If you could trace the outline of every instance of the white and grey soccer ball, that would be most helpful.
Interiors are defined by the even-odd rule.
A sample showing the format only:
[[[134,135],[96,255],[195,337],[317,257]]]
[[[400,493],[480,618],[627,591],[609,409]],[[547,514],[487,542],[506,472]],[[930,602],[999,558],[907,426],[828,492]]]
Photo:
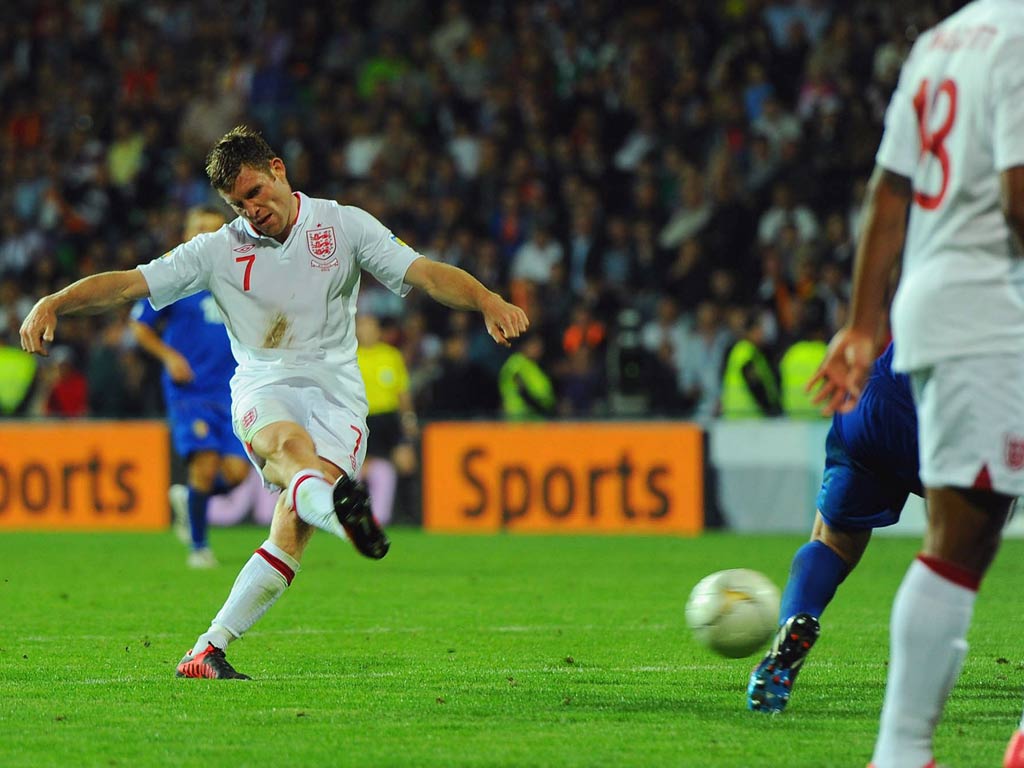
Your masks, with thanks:
[[[776,631],[780,599],[779,590],[769,578],[760,572],[748,569],[730,569],[716,572],[704,577],[691,591],[686,607],[686,621],[698,641],[710,650],[730,658],[746,657],[761,649]]]

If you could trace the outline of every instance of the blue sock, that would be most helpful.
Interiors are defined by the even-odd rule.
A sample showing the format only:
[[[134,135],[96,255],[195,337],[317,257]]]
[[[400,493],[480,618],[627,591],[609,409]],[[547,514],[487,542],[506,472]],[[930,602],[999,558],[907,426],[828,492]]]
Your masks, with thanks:
[[[235,486],[229,485],[222,475],[218,473],[215,478],[213,486],[210,495],[219,495],[224,494],[231,490]]]
[[[842,558],[821,541],[812,541],[804,545],[795,553],[791,565],[790,574],[783,593],[780,608],[780,625],[791,616],[798,613],[808,613],[819,619],[827,605],[831,602],[840,583],[845,579],[850,569]]]
[[[207,546],[207,509],[209,494],[201,492],[189,486],[188,509],[192,542],[192,549],[200,549]]]

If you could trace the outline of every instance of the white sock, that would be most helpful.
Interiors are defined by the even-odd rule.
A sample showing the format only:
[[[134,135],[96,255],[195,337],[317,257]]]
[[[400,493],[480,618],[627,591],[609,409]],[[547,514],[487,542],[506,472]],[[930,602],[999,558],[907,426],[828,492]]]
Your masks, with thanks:
[[[264,542],[240,571],[226,601],[206,632],[198,638],[192,650],[199,652],[209,643],[224,650],[232,640],[239,638],[261,618],[283,593],[299,569],[299,562],[268,540]]]
[[[919,559],[915,559],[908,571],[897,593],[892,610],[889,671],[879,733],[872,761],[874,768],[915,768],[926,766],[932,759],[932,738],[949,693],[958,677],[967,649],[966,635],[970,624],[977,592],[938,573]]]
[[[383,459],[374,459],[366,464],[364,471],[364,476],[370,496],[372,513],[379,525],[384,526],[388,525],[391,521],[398,477],[396,468],[391,462]]]
[[[345,539],[347,537],[334,511],[333,486],[320,471],[313,469],[302,469],[293,476],[286,491],[288,502],[296,512],[299,518],[311,525]]]

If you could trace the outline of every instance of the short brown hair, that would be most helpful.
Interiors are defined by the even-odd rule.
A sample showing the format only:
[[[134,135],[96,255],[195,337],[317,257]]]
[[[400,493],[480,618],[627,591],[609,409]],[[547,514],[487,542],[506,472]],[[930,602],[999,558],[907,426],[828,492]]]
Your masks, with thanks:
[[[218,190],[225,191],[231,190],[243,165],[269,174],[271,161],[277,156],[259,132],[246,125],[238,125],[222,137],[208,154],[206,160],[206,172],[213,187]]]

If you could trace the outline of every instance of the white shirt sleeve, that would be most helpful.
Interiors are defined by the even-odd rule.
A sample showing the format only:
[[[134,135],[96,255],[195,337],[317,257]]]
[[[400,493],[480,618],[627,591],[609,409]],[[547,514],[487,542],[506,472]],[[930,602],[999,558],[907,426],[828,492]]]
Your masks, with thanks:
[[[422,256],[396,236],[368,212],[353,206],[343,206],[346,233],[355,248],[355,260],[358,265],[372,274],[380,283],[399,296],[404,296],[411,290],[411,286],[404,281],[409,265]]]
[[[1014,37],[1005,40],[994,59],[991,83],[993,118],[993,146],[995,169],[1000,172],[1009,168],[1024,164],[1024,38]]]
[[[876,155],[876,163],[885,169],[909,178],[914,176],[920,153],[920,140],[917,116],[913,104],[915,83],[911,81],[914,58],[913,49],[903,66],[897,87],[893,93],[885,115],[884,130],[880,146]],[[915,50],[920,45],[924,35],[915,45]]]
[[[215,233],[201,234],[151,262],[138,267],[149,286],[150,294],[149,301],[153,308],[159,310],[178,300],[208,288],[211,271],[211,256],[218,250],[217,245],[224,245],[224,237],[221,230]]]

